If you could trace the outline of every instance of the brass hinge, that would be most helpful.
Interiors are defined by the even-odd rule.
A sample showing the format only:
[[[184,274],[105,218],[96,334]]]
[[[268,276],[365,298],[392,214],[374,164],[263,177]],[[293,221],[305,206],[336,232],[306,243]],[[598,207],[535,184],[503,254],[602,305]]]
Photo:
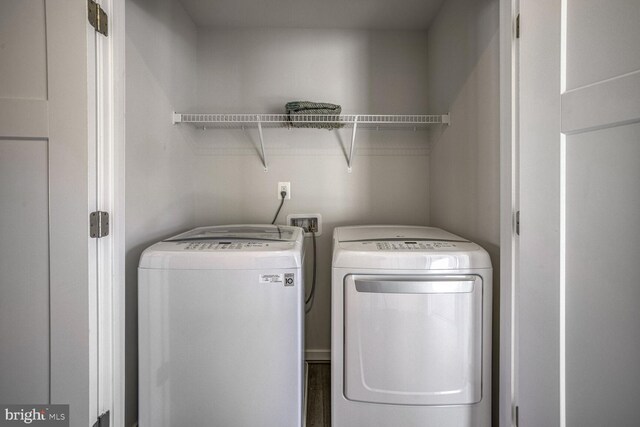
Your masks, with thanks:
[[[92,427],[109,427],[110,423],[110,411],[107,411],[98,417],[98,419],[94,424]]]
[[[515,227],[516,235],[520,235],[520,211],[517,211],[515,215]]]
[[[520,38],[520,14],[518,14],[516,18],[515,29],[516,34],[516,38]]]
[[[90,214],[90,238],[100,238],[109,235],[109,213],[101,211],[95,211]]]
[[[99,33],[108,36],[108,17],[107,15],[98,3],[93,0],[88,0],[88,18],[89,22],[95,29]]]

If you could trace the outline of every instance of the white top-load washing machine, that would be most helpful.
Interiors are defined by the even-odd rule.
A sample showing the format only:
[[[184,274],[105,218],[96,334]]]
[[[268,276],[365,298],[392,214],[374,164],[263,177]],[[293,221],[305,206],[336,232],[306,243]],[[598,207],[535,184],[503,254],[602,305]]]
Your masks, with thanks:
[[[295,227],[264,225],[230,225],[198,228],[153,245],[143,252],[139,265],[138,335],[139,349],[139,427],[239,427],[254,426],[277,427],[298,427],[302,426],[304,325],[303,242],[302,230]]]
[[[332,427],[489,427],[491,422],[491,322],[492,266],[487,252],[476,244],[438,228],[407,226],[360,226],[336,228],[334,232],[332,290]]]

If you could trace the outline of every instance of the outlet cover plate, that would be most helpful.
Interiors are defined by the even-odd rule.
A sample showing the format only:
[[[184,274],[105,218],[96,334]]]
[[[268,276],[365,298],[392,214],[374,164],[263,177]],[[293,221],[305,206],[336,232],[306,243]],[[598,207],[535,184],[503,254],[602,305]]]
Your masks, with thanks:
[[[282,190],[286,191],[287,195],[286,194],[285,200],[287,200],[291,199],[291,183],[289,182],[278,182],[277,192],[277,196],[278,200],[281,200],[282,198],[280,194]]]

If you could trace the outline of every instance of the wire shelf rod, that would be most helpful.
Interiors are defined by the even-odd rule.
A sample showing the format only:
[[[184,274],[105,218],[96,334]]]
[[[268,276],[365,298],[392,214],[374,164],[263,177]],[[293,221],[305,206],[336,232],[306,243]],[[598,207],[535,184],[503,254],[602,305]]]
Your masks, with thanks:
[[[360,125],[366,124],[378,126],[391,125],[400,125],[413,126],[435,124],[449,124],[449,115],[359,115],[347,115],[287,114],[214,114],[192,113],[173,113],[173,123],[190,123],[204,125],[211,127],[218,125],[234,125],[239,126],[256,125],[260,123],[264,125],[274,124],[286,127],[290,127],[296,124],[319,124],[334,123],[338,125],[353,125],[357,122]]]

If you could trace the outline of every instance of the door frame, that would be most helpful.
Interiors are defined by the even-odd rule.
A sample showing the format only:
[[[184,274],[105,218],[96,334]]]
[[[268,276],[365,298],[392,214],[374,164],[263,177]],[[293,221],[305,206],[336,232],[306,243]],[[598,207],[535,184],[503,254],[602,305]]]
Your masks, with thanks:
[[[111,426],[124,426],[125,420],[125,296],[126,289],[125,272],[125,256],[126,252],[125,239],[125,141],[125,0],[102,0],[104,6],[109,12],[109,50],[105,53],[109,58],[110,64],[109,68],[110,90],[107,95],[110,111],[109,132],[110,136],[108,144],[111,155],[108,163],[110,192],[108,196],[111,219],[112,246],[108,255],[111,259],[111,290],[111,306],[109,310],[111,317],[111,344],[112,370],[110,374],[112,383]]]
[[[519,261],[518,238],[516,231],[516,214],[519,209],[518,130],[519,101],[518,97],[519,71],[518,64],[519,48],[516,33],[516,21],[519,14],[519,0],[500,0],[500,169],[500,299],[500,317],[499,386],[498,419],[500,427],[511,427],[516,425],[516,390],[515,359],[517,340],[515,333],[515,306],[517,267]]]
[[[90,402],[97,404],[97,415],[110,410],[110,426],[124,427],[125,417],[125,216],[125,79],[125,0],[96,0],[108,16],[108,37],[95,33],[99,41],[95,46],[88,46],[89,56],[94,52],[97,65],[95,78],[89,85],[95,84],[97,90],[93,99],[95,107],[93,113],[96,118],[93,126],[97,141],[96,150],[97,210],[109,212],[109,236],[98,240],[96,252],[97,266],[95,273],[97,287],[90,299],[97,302],[97,312],[89,312],[97,319],[97,328],[90,336],[91,344],[95,350],[90,376],[97,384],[92,383],[91,392],[97,394]]]
[[[112,405],[113,411],[112,418],[112,426],[125,426],[125,316],[126,302],[125,257],[126,253],[125,232],[125,104],[125,0],[107,0],[109,4],[112,18],[110,27],[112,32],[111,53],[111,66],[113,83],[110,97],[112,104],[112,138],[113,160],[111,165],[113,169],[112,178],[112,194],[113,252],[113,275],[114,281],[112,295],[113,349],[113,400]]]
[[[515,23],[519,10],[519,0],[500,0],[500,223],[500,353],[498,417],[500,427],[510,427],[515,425],[515,350],[517,342],[515,335],[515,282],[518,260],[518,240],[515,227],[515,214],[518,209],[518,97],[518,46],[515,31]],[[125,126],[126,122],[125,115],[125,0],[102,0],[102,5],[109,15],[110,48],[104,54],[109,55],[110,67],[111,90],[107,95],[111,110],[110,137],[107,142],[112,154],[109,164],[111,190],[109,197],[112,243],[111,257],[112,305],[109,309],[112,316],[112,401],[111,426],[124,426],[125,418],[125,200]]]

